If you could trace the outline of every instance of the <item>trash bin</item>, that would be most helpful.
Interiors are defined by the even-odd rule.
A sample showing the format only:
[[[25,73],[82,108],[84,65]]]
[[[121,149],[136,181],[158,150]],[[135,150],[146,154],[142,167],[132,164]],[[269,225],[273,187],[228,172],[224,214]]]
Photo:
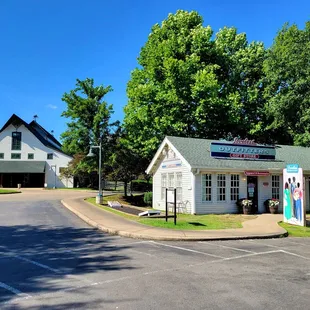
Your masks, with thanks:
[[[21,189],[21,184],[17,184],[17,188],[20,189]]]

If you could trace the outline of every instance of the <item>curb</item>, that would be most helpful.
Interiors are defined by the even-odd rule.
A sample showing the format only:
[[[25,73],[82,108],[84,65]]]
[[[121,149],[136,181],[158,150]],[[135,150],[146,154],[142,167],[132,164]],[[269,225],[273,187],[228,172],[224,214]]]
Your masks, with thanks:
[[[136,233],[131,233],[124,231],[108,228],[99,224],[95,221],[89,218],[80,212],[76,210],[69,205],[63,200],[61,200],[62,205],[65,207],[85,222],[91,226],[98,229],[111,235],[118,235],[123,237],[127,237],[135,239],[151,240],[164,241],[216,241],[235,240],[258,239],[265,239],[282,238],[288,236],[288,232],[282,233],[276,233],[261,235],[234,236],[218,237],[173,237],[169,236],[165,237],[145,235]]]

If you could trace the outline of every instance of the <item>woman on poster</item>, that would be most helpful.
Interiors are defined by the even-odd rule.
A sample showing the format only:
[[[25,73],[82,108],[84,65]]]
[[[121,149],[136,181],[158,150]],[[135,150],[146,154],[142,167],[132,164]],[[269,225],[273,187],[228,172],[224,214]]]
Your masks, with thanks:
[[[294,196],[293,194],[295,205],[295,216],[297,220],[297,221],[301,223],[302,219],[302,190],[300,188],[300,183],[297,183],[297,187],[294,190]]]
[[[288,221],[292,217],[292,213],[291,206],[292,206],[291,201],[291,192],[289,187],[289,183],[287,182],[285,183],[284,196],[284,215],[286,220]]]

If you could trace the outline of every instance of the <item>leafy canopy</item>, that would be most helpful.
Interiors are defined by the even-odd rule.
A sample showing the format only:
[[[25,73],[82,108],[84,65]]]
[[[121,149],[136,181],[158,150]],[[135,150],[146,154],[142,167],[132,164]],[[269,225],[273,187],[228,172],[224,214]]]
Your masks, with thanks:
[[[142,48],[138,61],[139,67],[133,71],[127,86],[128,103],[125,108],[124,128],[128,138],[128,147],[135,149],[144,157],[150,158],[153,154],[165,135],[171,135],[206,138],[221,138],[229,133],[254,137],[260,137],[262,125],[264,123],[263,110],[264,106],[262,73],[266,52],[263,44],[255,42],[248,44],[245,34],[238,34],[235,28],[223,28],[214,36],[210,26],[204,27],[202,17],[196,12],[189,12],[180,10],[175,14],[169,14],[168,18],[160,24],[154,25],[146,43]]]
[[[290,27],[286,24],[277,35],[272,46],[269,51],[264,67],[266,75],[267,86],[265,93],[267,101],[266,108],[266,112],[272,120],[270,128],[283,128],[283,131],[289,136],[289,140],[293,141],[295,145],[310,146],[310,48],[310,22],[306,22],[304,30],[300,30],[295,24]]]

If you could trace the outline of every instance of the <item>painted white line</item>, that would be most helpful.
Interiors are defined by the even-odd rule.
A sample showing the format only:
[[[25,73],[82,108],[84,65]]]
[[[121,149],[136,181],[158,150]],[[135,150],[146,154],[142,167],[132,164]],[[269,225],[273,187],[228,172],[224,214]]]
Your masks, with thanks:
[[[0,287],[5,289],[15,294],[20,296],[24,296],[24,298],[30,298],[31,296],[25,293],[23,293],[17,289],[10,286],[2,282],[0,282]]]
[[[215,246],[224,248],[231,249],[238,251],[239,251],[250,253],[256,253],[256,252],[243,249],[242,249],[228,246],[216,244],[213,242],[201,241],[198,243],[202,243]]]
[[[221,256],[220,256],[204,252],[194,250],[177,246],[170,245],[161,243],[154,241],[150,241],[150,243],[159,245],[163,246],[177,249],[194,253],[201,254],[207,256],[209,256],[223,259],[225,257]]]
[[[281,252],[294,256],[298,257],[303,259],[310,260],[310,258],[308,257],[307,257],[294,253],[284,250],[280,250]]]
[[[145,255],[150,257],[154,257],[157,258],[157,256],[152,254],[136,250],[132,249],[128,249],[129,251],[140,254]]]
[[[275,250],[275,251],[259,252],[257,252],[249,254],[238,256],[228,258],[224,258],[223,261],[232,260],[243,258],[254,256],[261,255],[277,253],[283,252],[280,250]]]
[[[269,247],[281,249],[282,249],[286,247],[282,247],[268,244],[260,242],[247,240],[240,240],[240,241],[245,243],[252,244],[261,245]]]
[[[44,269],[46,269],[55,273],[61,273],[61,272],[55,269],[43,264],[37,262],[20,256],[14,256],[14,258],[16,258],[20,260],[25,261],[29,263],[33,264]]]
[[[289,243],[298,245],[303,246],[310,246],[310,244],[301,243],[299,242],[295,242],[291,240],[287,240],[289,239],[287,238],[284,240]]]

